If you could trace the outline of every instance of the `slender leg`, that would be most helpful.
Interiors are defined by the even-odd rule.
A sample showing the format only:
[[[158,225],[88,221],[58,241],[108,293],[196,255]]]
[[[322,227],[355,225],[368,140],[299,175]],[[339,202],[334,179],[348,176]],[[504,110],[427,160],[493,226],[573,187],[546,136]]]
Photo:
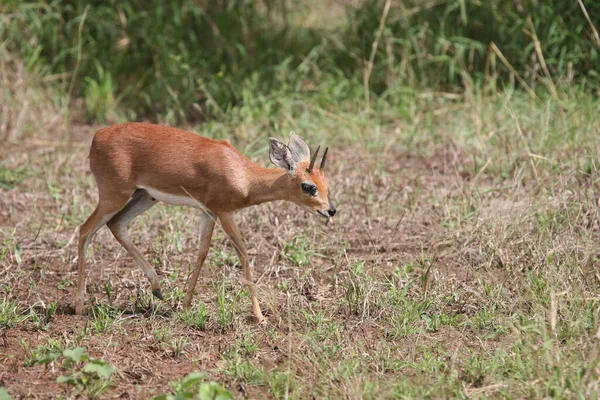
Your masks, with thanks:
[[[238,228],[233,219],[233,214],[218,214],[223,228],[231,240],[235,248],[242,265],[246,283],[250,291],[253,311],[258,323],[262,323],[266,321],[263,315],[257,298],[255,286],[252,279],[247,253],[247,251],[243,242]]]
[[[85,278],[86,263],[85,258],[88,245],[95,233],[126,205],[130,196],[126,195],[124,196],[113,196],[110,201],[103,201],[102,196],[95,210],[85,222],[81,225],[79,230],[78,253],[78,271],[77,288],[75,298],[75,305],[76,313],[80,315],[84,314]]]
[[[193,298],[195,287],[203,265],[209,250],[216,217],[211,213],[204,211],[202,213],[200,227],[200,248],[195,269],[189,278],[187,284],[186,295],[183,304],[184,308],[189,308]]]
[[[107,225],[117,240],[126,250],[129,254],[138,264],[148,278],[151,284],[152,292],[157,298],[162,299],[162,293],[160,287],[160,282],[154,268],[145,260],[140,252],[130,239],[127,233],[127,226],[129,222],[137,216],[149,209],[157,203],[145,190],[137,189],[132,198],[123,209],[108,221]]]

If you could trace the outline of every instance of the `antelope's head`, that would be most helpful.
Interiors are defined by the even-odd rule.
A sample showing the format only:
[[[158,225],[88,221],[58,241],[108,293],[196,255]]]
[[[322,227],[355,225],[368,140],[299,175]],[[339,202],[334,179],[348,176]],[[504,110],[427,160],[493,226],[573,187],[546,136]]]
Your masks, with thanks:
[[[336,213],[336,207],[330,199],[328,189],[328,181],[323,171],[326,163],[328,148],[325,149],[319,167],[316,167],[315,162],[319,154],[320,146],[315,152],[312,157],[308,146],[305,141],[292,131],[287,145],[273,138],[270,138],[270,159],[272,163],[279,167],[286,169],[293,184],[292,188],[293,192],[289,199],[302,207],[307,208],[321,216],[327,218],[333,217]]]

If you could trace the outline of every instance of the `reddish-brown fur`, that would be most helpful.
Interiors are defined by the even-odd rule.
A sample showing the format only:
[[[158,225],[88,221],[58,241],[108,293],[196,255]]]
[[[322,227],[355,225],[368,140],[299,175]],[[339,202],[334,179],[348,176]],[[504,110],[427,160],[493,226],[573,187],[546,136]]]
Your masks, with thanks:
[[[263,319],[252,283],[246,251],[232,216],[233,212],[252,205],[274,200],[287,200],[324,214],[329,207],[327,181],[322,171],[315,167],[308,173],[309,160],[300,161],[293,172],[280,168],[264,168],[257,165],[244,156],[226,141],[213,140],[180,129],[141,123],[124,123],[99,130],[95,135],[90,149],[90,167],[98,185],[99,199],[97,208],[80,228],[78,271],[78,287],[76,297],[76,311],[82,314],[85,278],[85,251],[90,239],[102,225],[107,224],[117,239],[140,265],[150,280],[154,294],[161,298],[160,285],[154,269],[147,263],[128,237],[126,231],[126,224],[133,218],[151,207],[155,201],[144,189],[151,189],[166,195],[189,199],[203,209],[201,250],[196,269],[188,282],[188,290],[184,305],[188,306],[192,299],[194,287],[209,246],[215,219],[219,219],[224,229],[236,247],[251,291],[254,313],[259,320]],[[303,193],[300,184],[307,181],[314,183],[318,189],[318,195],[312,198]]]

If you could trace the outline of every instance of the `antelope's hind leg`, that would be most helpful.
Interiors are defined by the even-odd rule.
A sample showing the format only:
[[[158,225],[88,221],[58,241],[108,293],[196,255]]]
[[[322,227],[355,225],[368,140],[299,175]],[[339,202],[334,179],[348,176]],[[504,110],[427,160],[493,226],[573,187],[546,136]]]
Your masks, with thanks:
[[[84,223],[79,227],[78,257],[77,287],[75,297],[75,306],[76,314],[82,315],[84,311],[85,281],[86,271],[86,252],[89,244],[96,232],[114,216],[127,205],[131,195],[116,195],[109,197],[110,201],[104,199],[100,195],[100,199],[96,208]]]
[[[157,200],[151,197],[148,192],[142,189],[137,189],[131,199],[124,208],[111,218],[107,224],[109,228],[117,240],[125,249],[141,268],[150,281],[153,295],[162,300],[163,298],[158,277],[155,270],[144,258],[140,252],[130,239],[127,232],[127,226],[131,220],[149,209],[157,203]]]

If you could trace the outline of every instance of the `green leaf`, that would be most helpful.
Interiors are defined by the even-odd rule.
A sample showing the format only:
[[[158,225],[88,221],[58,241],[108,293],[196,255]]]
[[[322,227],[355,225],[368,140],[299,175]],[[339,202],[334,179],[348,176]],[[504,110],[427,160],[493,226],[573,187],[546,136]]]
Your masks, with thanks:
[[[72,385],[76,385],[77,383],[73,376],[74,375],[62,375],[58,377],[57,378],[56,380],[58,384],[63,383],[67,383]]]
[[[206,377],[206,374],[201,372],[193,372],[184,377],[181,383],[181,388],[184,390],[194,387]]]
[[[234,399],[230,391],[224,388],[215,382],[211,382],[209,383],[203,383],[200,387],[198,391],[198,400],[227,400]]]
[[[104,379],[109,379],[116,369],[109,364],[101,360],[91,360],[84,368],[84,372],[89,373],[95,373],[99,378]]]
[[[6,388],[0,387],[0,400],[11,400],[11,397]]]
[[[85,355],[86,355],[87,351],[86,349],[82,347],[77,347],[79,348],[69,349],[65,349],[63,352],[63,356],[76,362],[81,362]]]

